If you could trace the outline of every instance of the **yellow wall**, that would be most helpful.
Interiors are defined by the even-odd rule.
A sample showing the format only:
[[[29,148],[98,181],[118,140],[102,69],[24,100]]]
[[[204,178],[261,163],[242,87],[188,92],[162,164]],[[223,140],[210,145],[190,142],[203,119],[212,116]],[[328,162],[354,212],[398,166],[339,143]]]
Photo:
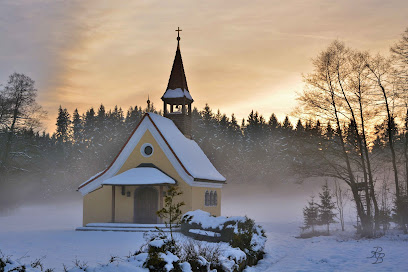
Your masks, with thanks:
[[[92,192],[84,196],[83,201],[83,224],[84,226],[89,223],[93,223],[110,222],[112,213],[112,190],[110,186],[105,186]]]
[[[119,174],[136,167],[142,163],[151,163],[176,180],[179,187],[183,194],[174,201],[184,201],[186,205],[181,208],[183,213],[193,210],[200,209],[209,212],[214,215],[219,216],[221,211],[221,189],[196,187],[193,187],[184,182],[154,138],[152,134],[147,130],[117,174]],[[84,202],[83,225],[91,222],[96,223],[107,222],[111,222],[112,208],[112,186],[105,186],[84,196]],[[121,196],[121,187],[117,186],[115,192],[115,222],[129,223],[133,222],[134,208],[134,192],[137,186],[127,186],[126,191],[131,191],[131,197]],[[210,190],[217,191],[218,197],[218,206],[214,207],[206,207],[204,204],[205,190]],[[150,157],[145,157],[140,153],[141,146],[146,143],[150,143],[153,147],[154,151]],[[158,207],[161,208],[159,203]]]
[[[192,187],[193,191],[193,201],[192,210],[196,210],[198,209],[209,212],[213,215],[218,216],[222,215],[221,214],[221,188],[212,188],[196,187]],[[211,191],[216,191],[217,193],[217,206],[205,206],[205,193],[208,189],[209,193]]]

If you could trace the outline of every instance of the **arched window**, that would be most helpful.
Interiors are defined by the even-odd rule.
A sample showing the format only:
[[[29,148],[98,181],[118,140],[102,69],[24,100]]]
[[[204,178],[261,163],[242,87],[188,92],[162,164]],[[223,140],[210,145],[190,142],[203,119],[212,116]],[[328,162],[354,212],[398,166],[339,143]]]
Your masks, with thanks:
[[[214,192],[214,197],[213,206],[217,206],[218,202],[217,196],[217,192],[215,190]]]
[[[210,204],[210,198],[209,200],[210,196],[210,195],[208,191],[206,191],[205,194],[205,206],[209,206]]]
[[[212,190],[210,193],[210,206],[214,206],[214,194]]]

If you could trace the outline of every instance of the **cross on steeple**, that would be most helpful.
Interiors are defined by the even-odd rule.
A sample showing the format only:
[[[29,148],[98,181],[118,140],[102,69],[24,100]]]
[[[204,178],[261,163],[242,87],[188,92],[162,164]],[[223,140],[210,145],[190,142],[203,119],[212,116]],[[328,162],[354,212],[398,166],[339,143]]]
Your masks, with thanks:
[[[179,35],[180,31],[183,31],[179,28],[179,26],[177,30],[174,30],[178,32],[177,40],[179,41],[180,40],[180,36]]]

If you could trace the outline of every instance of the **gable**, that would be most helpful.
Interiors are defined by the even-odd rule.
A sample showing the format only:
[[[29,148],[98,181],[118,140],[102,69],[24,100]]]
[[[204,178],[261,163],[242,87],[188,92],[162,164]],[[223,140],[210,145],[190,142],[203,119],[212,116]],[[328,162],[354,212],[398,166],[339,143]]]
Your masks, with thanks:
[[[172,163],[170,161],[165,153],[156,140],[148,128],[144,134],[122,166],[116,174],[116,176],[131,169],[137,167],[142,164],[152,164],[157,167],[162,171],[174,179],[180,181],[181,179]],[[153,153],[148,157],[143,156],[142,151],[142,147],[146,144],[150,144],[153,148]]]
[[[172,121],[168,119],[155,114],[145,114],[142,119],[118,154],[108,168],[88,180],[79,186],[78,190],[84,195],[96,189],[101,187],[102,182],[107,179],[137,166],[141,163],[148,163],[159,164],[163,171],[167,172],[171,176],[176,175],[171,173],[177,173],[181,179],[191,186],[206,187],[216,187],[220,188],[223,185],[219,183],[201,182],[200,180],[206,180],[224,183],[225,178],[219,174],[202,151],[194,141],[189,142],[177,141],[172,136],[181,136],[186,139],[176,127]],[[146,158],[141,155],[140,149],[143,144],[150,141],[156,150],[151,157]],[[198,160],[194,162],[185,161],[192,159]],[[172,148],[173,144],[177,152]],[[184,165],[186,162],[189,169]],[[166,134],[163,136],[162,130]],[[183,150],[187,153],[183,155]],[[206,172],[211,174],[206,176]],[[219,180],[213,179],[215,176]],[[200,164],[202,168],[200,172]],[[180,160],[184,160],[184,163]]]

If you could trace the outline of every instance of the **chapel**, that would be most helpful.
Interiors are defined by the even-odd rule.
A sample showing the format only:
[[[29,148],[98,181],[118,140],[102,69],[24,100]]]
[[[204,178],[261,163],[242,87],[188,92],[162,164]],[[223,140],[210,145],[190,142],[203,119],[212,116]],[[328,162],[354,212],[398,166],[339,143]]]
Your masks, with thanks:
[[[164,200],[167,190],[172,186],[177,186],[182,191],[182,195],[178,196],[176,201],[182,201],[186,204],[182,208],[183,213],[198,209],[209,212],[213,215],[220,216],[221,210],[221,190],[226,180],[216,169],[192,137],[192,105],[194,101],[188,87],[180,49],[180,37],[178,28],[177,48],[166,90],[161,98],[163,102],[163,116],[149,112],[144,115],[110,165],[105,169],[80,185],[78,190],[83,196],[83,226],[99,223],[121,223],[154,224],[164,223],[155,213],[164,206]]]

